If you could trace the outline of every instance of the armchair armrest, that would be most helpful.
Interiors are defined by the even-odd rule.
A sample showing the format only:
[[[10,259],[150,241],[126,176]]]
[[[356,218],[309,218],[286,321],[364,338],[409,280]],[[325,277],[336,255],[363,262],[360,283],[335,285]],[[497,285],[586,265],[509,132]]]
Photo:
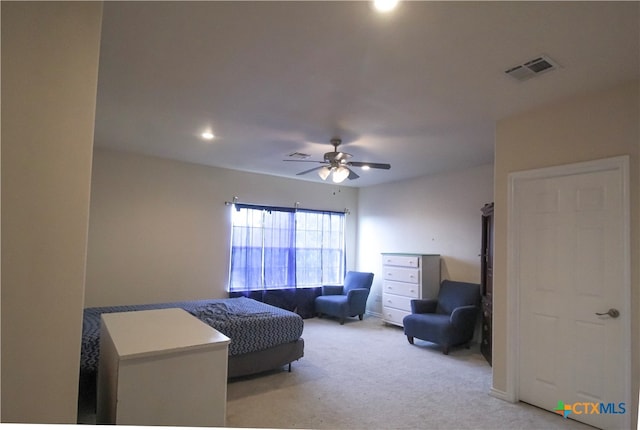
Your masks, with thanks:
[[[355,288],[348,291],[347,296],[347,301],[351,307],[354,303],[358,303],[364,299],[365,303],[369,293],[369,290],[365,288]]]
[[[343,286],[341,285],[325,285],[327,286],[322,286],[322,295],[342,295],[343,293]]]
[[[410,301],[411,305],[411,311],[413,314],[428,313],[435,313],[437,305],[437,300],[433,299],[414,299]]]
[[[451,314],[451,322],[456,326],[461,327],[469,325],[470,327],[475,325],[478,307],[474,305],[468,305],[455,308]]]

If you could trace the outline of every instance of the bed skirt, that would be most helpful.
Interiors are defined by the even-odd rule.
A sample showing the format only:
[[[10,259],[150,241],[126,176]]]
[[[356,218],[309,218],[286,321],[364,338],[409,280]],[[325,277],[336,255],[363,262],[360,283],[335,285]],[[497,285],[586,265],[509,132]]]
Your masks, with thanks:
[[[286,365],[303,357],[304,353],[304,340],[300,337],[297,341],[275,346],[265,350],[230,356],[228,363],[228,377],[232,378],[260,373]]]

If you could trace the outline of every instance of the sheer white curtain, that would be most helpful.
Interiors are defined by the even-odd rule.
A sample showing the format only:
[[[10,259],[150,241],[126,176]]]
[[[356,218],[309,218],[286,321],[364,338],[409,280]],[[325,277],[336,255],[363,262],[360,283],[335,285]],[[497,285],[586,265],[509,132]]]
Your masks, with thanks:
[[[229,291],[309,287],[341,283],[345,272],[344,213],[305,210],[237,204],[233,210]]]

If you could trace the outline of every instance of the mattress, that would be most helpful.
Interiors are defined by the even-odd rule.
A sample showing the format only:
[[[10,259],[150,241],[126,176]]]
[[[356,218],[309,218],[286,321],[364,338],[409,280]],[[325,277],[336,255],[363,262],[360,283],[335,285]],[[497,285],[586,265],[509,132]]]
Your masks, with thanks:
[[[298,314],[245,297],[236,298],[122,306],[85,308],[83,316],[83,323],[81,353],[81,371],[86,372],[97,372],[99,357],[101,314],[106,313],[171,308],[182,308],[204,322],[230,338],[229,355],[231,356],[264,350],[279,345],[296,341],[301,337],[303,330],[303,320]]]

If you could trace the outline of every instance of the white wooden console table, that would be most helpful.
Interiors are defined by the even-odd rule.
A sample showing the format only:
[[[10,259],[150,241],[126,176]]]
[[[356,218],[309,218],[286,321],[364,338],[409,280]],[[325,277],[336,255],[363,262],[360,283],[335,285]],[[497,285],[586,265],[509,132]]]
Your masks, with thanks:
[[[96,422],[102,424],[225,427],[226,408],[228,345],[231,339],[181,309],[163,309],[103,314],[101,324],[100,357],[98,376],[97,413]]]

